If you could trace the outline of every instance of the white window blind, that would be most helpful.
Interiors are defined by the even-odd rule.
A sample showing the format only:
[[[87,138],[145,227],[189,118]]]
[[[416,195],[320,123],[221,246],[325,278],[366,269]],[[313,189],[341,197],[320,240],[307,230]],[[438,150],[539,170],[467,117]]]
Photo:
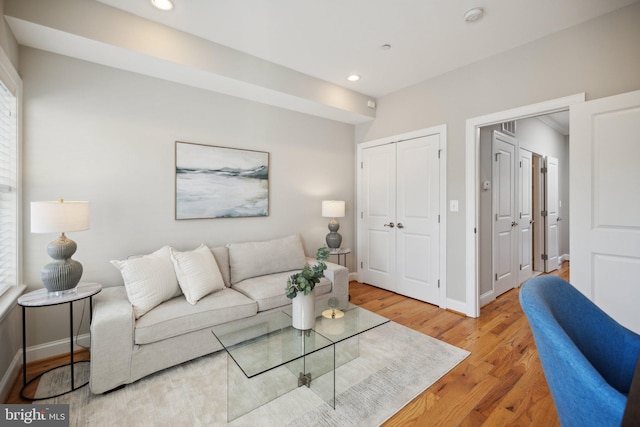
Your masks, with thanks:
[[[10,286],[15,285],[17,281],[18,251],[18,223],[17,219],[18,211],[18,190],[17,186],[18,180],[18,154],[16,107],[16,97],[0,82],[0,295]]]

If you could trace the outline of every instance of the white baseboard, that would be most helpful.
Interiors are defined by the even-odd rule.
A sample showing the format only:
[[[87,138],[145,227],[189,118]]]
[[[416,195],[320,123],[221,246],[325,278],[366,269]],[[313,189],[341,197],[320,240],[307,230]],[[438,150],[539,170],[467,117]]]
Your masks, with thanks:
[[[59,340],[50,342],[30,347],[27,348],[27,362],[30,362],[56,356],[62,354],[69,353],[70,347],[69,338]],[[90,347],[90,333],[85,333],[87,334],[78,335],[76,340],[74,336],[74,351]]]
[[[493,289],[481,295],[480,294],[479,300],[480,298],[480,307],[482,307],[496,299],[494,290]]]
[[[21,372],[20,369],[22,365],[22,348],[16,354],[5,372],[4,376],[0,380],[0,402],[6,402],[7,397],[8,397],[17,375]]]
[[[450,299],[452,298],[447,298],[446,303],[446,307],[442,307],[451,310],[468,315],[467,310],[467,304],[464,302],[458,300]]]
[[[357,272],[350,272],[348,276],[348,280],[351,281],[359,281]]]

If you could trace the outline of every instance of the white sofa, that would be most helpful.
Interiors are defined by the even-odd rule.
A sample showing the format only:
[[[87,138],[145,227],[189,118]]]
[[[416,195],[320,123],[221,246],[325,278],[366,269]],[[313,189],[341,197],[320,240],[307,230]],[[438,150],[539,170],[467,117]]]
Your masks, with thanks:
[[[314,263],[315,259],[305,257],[300,236],[293,236],[264,242],[236,243],[210,249],[224,284],[218,289],[200,298],[195,304],[188,302],[183,294],[169,298],[143,313],[130,300],[136,304],[134,283],[140,276],[140,272],[132,279],[127,261],[113,261],[122,271],[125,285],[105,288],[94,298],[91,328],[91,351],[90,388],[93,393],[103,393],[161,370],[222,349],[210,330],[212,326],[280,309],[290,303],[284,292],[288,276],[302,269],[305,262]],[[348,299],[348,269],[328,261],[325,276],[315,288],[318,299],[327,299],[333,295],[346,303]],[[187,280],[174,270],[181,289]],[[161,274],[157,268],[149,268],[145,275]],[[171,257],[177,270],[176,259]]]

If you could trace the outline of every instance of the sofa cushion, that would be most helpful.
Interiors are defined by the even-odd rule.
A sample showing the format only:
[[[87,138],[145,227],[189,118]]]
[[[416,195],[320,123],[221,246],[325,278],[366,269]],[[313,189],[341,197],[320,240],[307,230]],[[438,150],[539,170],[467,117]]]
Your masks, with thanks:
[[[181,294],[171,258],[169,246],[165,246],[151,254],[121,261],[112,259],[112,264],[119,269],[122,275],[128,298],[133,306],[135,317],[139,318],[161,303]]]
[[[238,243],[228,244],[229,254],[231,284],[233,285],[249,278],[287,271],[302,269],[306,261],[300,235],[294,235],[283,238],[260,242]]]
[[[151,343],[210,327],[223,323],[255,315],[257,311],[257,303],[238,292],[228,288],[216,292],[203,297],[196,305],[189,304],[184,297],[180,296],[167,301],[150,311],[136,322],[134,342],[139,345]],[[215,339],[212,334],[211,339]]]
[[[288,277],[301,270],[295,270],[286,272],[279,273],[247,279],[239,283],[233,285],[232,288],[242,293],[258,303],[258,312],[287,305],[292,301],[285,296],[285,290]],[[331,281],[326,278],[322,278],[319,283],[315,286],[316,296],[322,295],[331,292],[332,285]]]
[[[225,286],[218,266],[210,249],[203,244],[201,246],[191,251],[180,252],[175,249],[171,248],[171,256],[178,282],[187,301],[191,304],[195,304],[203,297],[213,292],[223,289]]]
[[[213,254],[226,287],[230,287],[231,285],[230,279],[229,256],[229,249],[225,246],[216,247],[210,249]]]

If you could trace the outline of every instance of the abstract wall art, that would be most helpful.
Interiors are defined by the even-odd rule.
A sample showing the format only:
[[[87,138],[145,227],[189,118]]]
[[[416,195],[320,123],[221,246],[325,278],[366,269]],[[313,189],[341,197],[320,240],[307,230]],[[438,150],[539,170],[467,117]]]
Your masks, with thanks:
[[[269,153],[265,152],[206,145],[175,141],[175,188],[176,192],[175,215],[176,220],[189,219],[251,217],[269,216]]]

